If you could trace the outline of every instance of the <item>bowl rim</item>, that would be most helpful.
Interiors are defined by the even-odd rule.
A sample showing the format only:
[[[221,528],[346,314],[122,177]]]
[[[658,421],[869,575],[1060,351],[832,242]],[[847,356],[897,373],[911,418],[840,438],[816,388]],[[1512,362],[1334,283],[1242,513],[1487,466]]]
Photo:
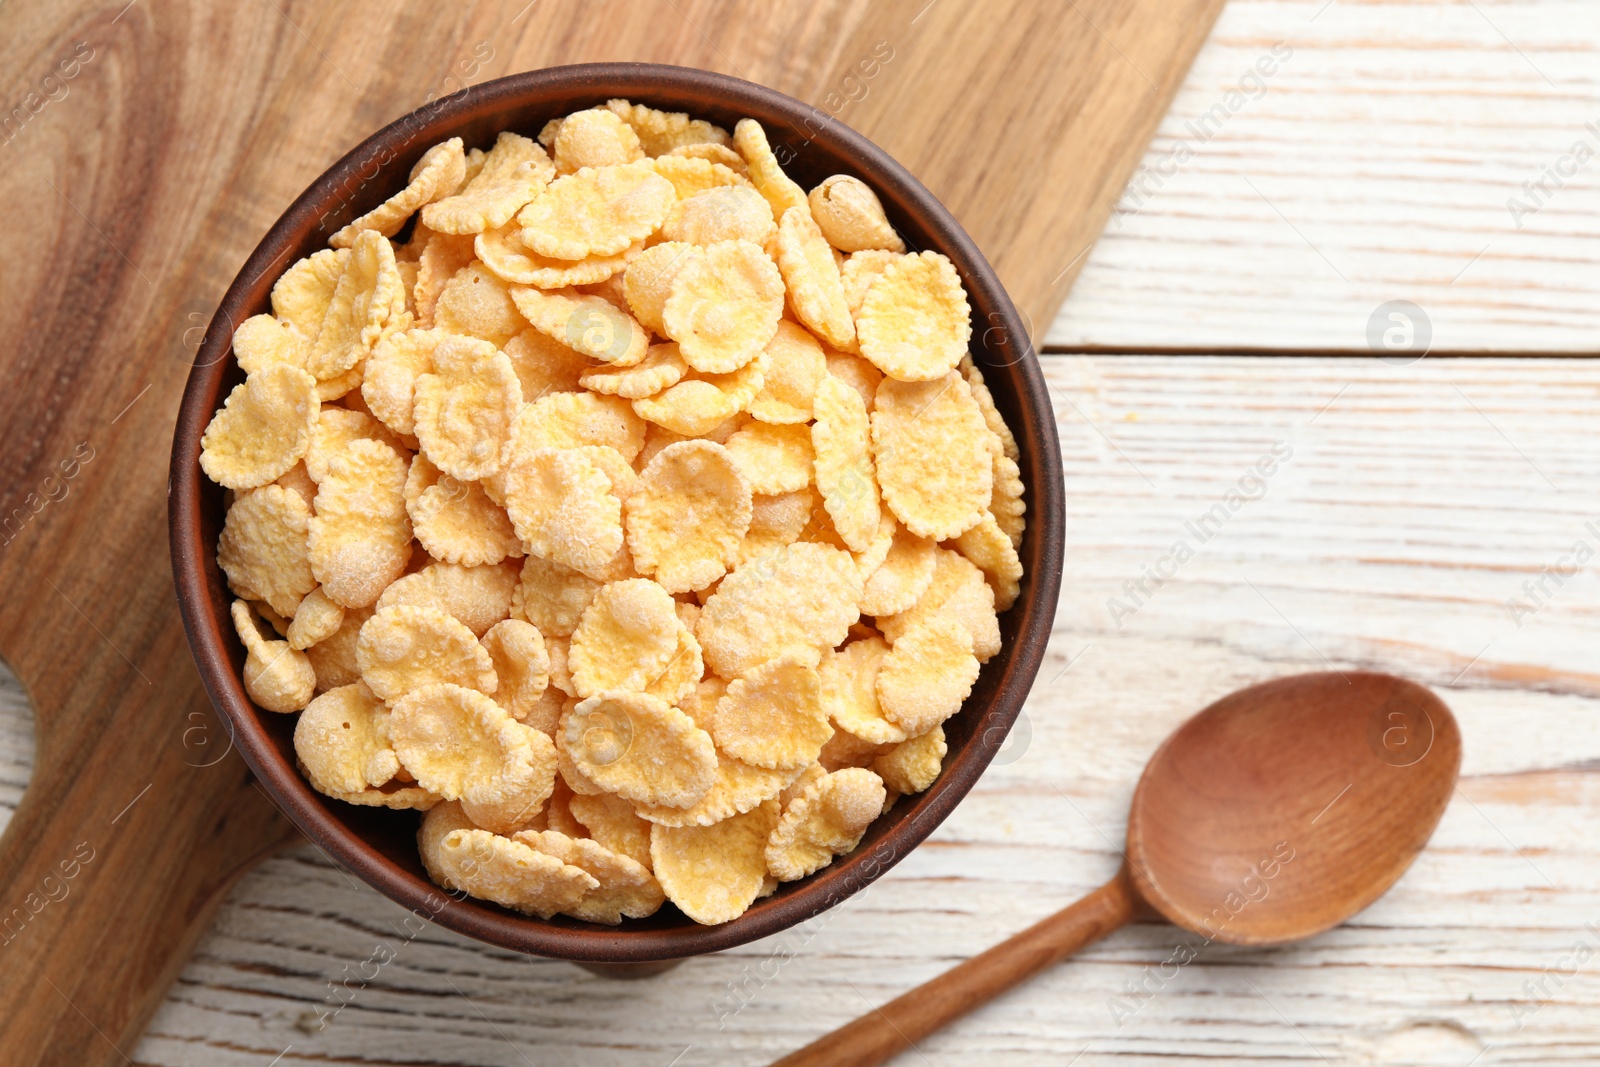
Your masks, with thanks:
[[[630,963],[675,959],[731,948],[793,927],[850,897],[910,853],[956,808],[1004,742],[1043,660],[1059,593],[1064,525],[1064,486],[1052,406],[1029,334],[992,268],[948,210],[907,170],[869,140],[811,105],[764,86],[710,71],[651,63],[590,63],[537,69],[471,86],[399,117],[355,146],[311,183],[272,225],[230,283],[194,359],[175,426],[169,481],[169,536],[175,589],[192,654],[208,694],[241,755],[270,798],[329,858],[414,914],[471,937],[515,951],[591,963]],[[364,170],[443,139],[481,113],[537,105],[538,99],[588,89],[597,102],[619,96],[652,104],[652,93],[712,96],[717,104],[769,122],[782,121],[849,159],[883,192],[888,189],[935,239],[932,243],[952,259],[978,305],[992,307],[983,345],[1022,378],[1014,399],[1029,432],[1022,445],[1034,454],[1027,536],[1040,542],[1015,610],[1022,615],[999,686],[980,714],[987,725],[951,754],[937,782],[869,849],[859,849],[726,924],[653,929],[545,923],[435,885],[396,864],[330,814],[329,799],[317,794],[274,746],[233,665],[231,623],[218,613],[208,588],[202,514],[201,434],[218,406],[231,352],[231,327],[257,308],[284,256],[300,247],[331,199],[348,208],[339,191],[371,179]]]

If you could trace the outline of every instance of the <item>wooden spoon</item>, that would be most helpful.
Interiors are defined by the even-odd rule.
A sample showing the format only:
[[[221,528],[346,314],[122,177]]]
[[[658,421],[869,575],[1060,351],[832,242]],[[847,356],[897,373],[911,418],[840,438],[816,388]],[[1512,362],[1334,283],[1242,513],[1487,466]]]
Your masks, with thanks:
[[[774,1067],[869,1067],[883,1062],[939,1028],[1137,917],[1163,918],[1210,941],[1266,946],[1298,940],[1329,929],[1371,904],[1400,877],[1429,838],[1453,791],[1461,757],[1459,730],[1448,708],[1430,690],[1391,675],[1366,672],[1331,672],[1286,677],[1237,691],[1202,710],[1171,735],[1149,762],[1133,796],[1123,866],[1112,880],[1073,905],[777,1062]]]

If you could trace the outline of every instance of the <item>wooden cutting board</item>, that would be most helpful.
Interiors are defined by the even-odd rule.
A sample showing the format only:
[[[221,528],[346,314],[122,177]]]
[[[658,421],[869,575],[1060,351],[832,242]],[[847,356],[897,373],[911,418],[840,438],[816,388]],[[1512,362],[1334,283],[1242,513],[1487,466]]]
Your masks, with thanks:
[[[99,4],[12,0],[0,15],[0,190],[8,209],[0,240],[0,417],[6,445],[0,480],[0,650],[34,698],[39,739],[32,781],[0,844],[0,1040],[8,1064],[122,1064],[232,881],[259,857],[297,837],[252,781],[200,687],[177,614],[165,545],[165,469],[174,418],[191,358],[213,307],[251,248],[295,194],[362,136],[436,96],[514,71],[578,61],[643,60],[707,67],[776,87],[867,134],[915,172],[966,224],[1038,331],[1048,324],[1219,10],[1223,0],[820,0],[744,6],[717,0],[539,0],[449,6],[420,1],[217,5],[156,0]]]

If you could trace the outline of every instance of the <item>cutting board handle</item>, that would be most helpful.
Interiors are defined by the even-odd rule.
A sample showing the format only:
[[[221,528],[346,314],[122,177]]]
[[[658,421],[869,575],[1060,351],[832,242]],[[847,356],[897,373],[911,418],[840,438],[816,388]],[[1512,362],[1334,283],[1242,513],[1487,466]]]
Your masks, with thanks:
[[[42,745],[33,781],[0,841],[0,1004],[0,1045],[7,1065],[34,1067],[71,1063],[91,1067],[120,1067],[132,1059],[141,1034],[229,888],[254,862],[296,840],[298,833],[255,786],[236,752],[207,767],[190,765],[171,744],[172,755],[152,765],[137,762],[148,737],[104,734],[89,742],[93,751],[72,753],[82,770],[70,776],[58,769],[66,762]]]

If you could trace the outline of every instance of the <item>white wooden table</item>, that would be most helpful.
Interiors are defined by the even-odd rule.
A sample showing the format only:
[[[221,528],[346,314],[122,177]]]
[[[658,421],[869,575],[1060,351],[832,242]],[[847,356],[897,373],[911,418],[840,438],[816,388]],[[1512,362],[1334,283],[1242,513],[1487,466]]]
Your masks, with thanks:
[[[1070,490],[1065,582],[1051,651],[1012,743],[963,805],[924,846],[872,888],[812,926],[631,984],[597,979],[567,964],[512,955],[433,928],[408,941],[401,910],[304,847],[265,864],[238,885],[130,1062],[181,1067],[286,1064],[761,1065],[1054,910],[1111,874],[1134,779],[1157,742],[1190,712],[1243,683],[1328,665],[1396,670],[1436,687],[1458,714],[1465,736],[1464,780],[1430,847],[1389,895],[1351,923],[1300,946],[1270,952],[1213,947],[1150,998],[1125,994],[1181,937],[1155,924],[1125,931],[901,1057],[909,1064],[1157,1064],[1179,1057],[1255,1063],[1446,1064],[1600,1062],[1600,924],[1600,720],[1600,579],[1592,563],[1536,600],[1523,589],[1582,544],[1600,551],[1600,361],[1549,355],[1600,351],[1600,159],[1561,165],[1579,139],[1600,151],[1600,5],[1590,0],[1467,0],[1461,3],[1233,0],[1112,221],[1089,261],[1062,315],[1043,334]],[[1294,455],[1247,507],[1131,615],[1107,609],[1252,463],[1280,440]],[[1418,362],[1374,360],[1367,349],[1368,318],[1381,303],[1403,298],[1423,307],[1435,353]],[[9,814],[26,785],[33,747],[25,698],[8,677],[0,687],[0,806]],[[1257,57],[1283,41],[1293,53],[1237,111],[1214,111]],[[380,943],[397,954],[333,1019],[329,983],[357,974]],[[1523,190],[1549,167],[1574,169],[1539,205]]]

